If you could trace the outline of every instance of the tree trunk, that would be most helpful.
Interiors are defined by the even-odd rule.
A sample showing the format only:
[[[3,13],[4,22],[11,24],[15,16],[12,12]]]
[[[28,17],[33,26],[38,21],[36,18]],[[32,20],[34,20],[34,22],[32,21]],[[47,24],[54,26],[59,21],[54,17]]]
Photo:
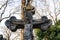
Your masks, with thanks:
[[[23,37],[24,29],[21,29],[20,38],[20,40],[21,40],[25,39]]]

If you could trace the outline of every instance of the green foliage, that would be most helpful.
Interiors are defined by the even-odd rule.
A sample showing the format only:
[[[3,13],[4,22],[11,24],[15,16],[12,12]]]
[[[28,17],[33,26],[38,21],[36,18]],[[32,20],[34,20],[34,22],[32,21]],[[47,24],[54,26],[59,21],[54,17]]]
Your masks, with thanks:
[[[45,39],[50,40],[60,40],[60,20],[56,22],[54,26],[53,24],[47,31],[43,32],[40,30],[41,31],[37,30],[36,35],[38,36],[37,40],[43,40],[43,39],[47,40]]]

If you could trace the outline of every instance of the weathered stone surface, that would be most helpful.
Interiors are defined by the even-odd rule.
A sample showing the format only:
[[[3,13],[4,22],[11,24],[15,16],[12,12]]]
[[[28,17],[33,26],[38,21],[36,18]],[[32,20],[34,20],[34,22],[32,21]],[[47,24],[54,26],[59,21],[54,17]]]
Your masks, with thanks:
[[[32,36],[33,31],[32,33],[33,29],[32,30],[33,25],[31,24],[25,24],[24,35],[24,40],[33,40],[33,34]]]

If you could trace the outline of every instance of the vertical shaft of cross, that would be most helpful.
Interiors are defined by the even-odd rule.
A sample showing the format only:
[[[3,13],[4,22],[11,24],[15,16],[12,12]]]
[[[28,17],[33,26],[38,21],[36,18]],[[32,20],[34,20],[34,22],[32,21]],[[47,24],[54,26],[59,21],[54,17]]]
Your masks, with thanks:
[[[32,30],[33,25],[31,24],[25,24],[24,33],[24,40],[33,40],[33,33],[32,35],[33,32],[33,28]]]
[[[32,11],[32,5],[30,3],[31,0],[22,0],[21,10],[22,8],[21,13],[21,17],[23,22],[24,20],[24,30],[21,31],[25,31],[21,34],[24,36],[20,36],[23,38],[20,40],[33,40],[33,34],[32,36],[33,31],[32,33],[33,30],[32,29],[33,25],[31,24],[32,20],[32,14],[31,9]]]

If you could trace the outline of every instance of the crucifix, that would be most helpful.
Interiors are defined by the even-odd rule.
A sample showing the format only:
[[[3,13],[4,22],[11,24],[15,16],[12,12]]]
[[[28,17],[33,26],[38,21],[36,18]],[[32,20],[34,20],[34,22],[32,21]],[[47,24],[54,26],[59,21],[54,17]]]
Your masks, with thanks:
[[[18,28],[22,29],[23,33],[22,37],[24,37],[20,40],[33,40],[33,32],[32,32],[34,28],[37,29],[42,29],[40,30],[45,31],[52,25],[52,21],[45,16],[42,16],[41,19],[33,19],[33,15],[35,14],[35,7],[32,6],[31,3],[32,0],[22,0],[22,2],[21,9],[22,7],[21,11],[22,10],[21,12],[22,16],[21,14],[22,19],[20,20],[21,19],[16,19],[16,17],[14,16],[10,17],[10,19],[6,20],[5,24],[9,30],[10,29],[13,33],[14,32],[18,29],[20,29]]]

